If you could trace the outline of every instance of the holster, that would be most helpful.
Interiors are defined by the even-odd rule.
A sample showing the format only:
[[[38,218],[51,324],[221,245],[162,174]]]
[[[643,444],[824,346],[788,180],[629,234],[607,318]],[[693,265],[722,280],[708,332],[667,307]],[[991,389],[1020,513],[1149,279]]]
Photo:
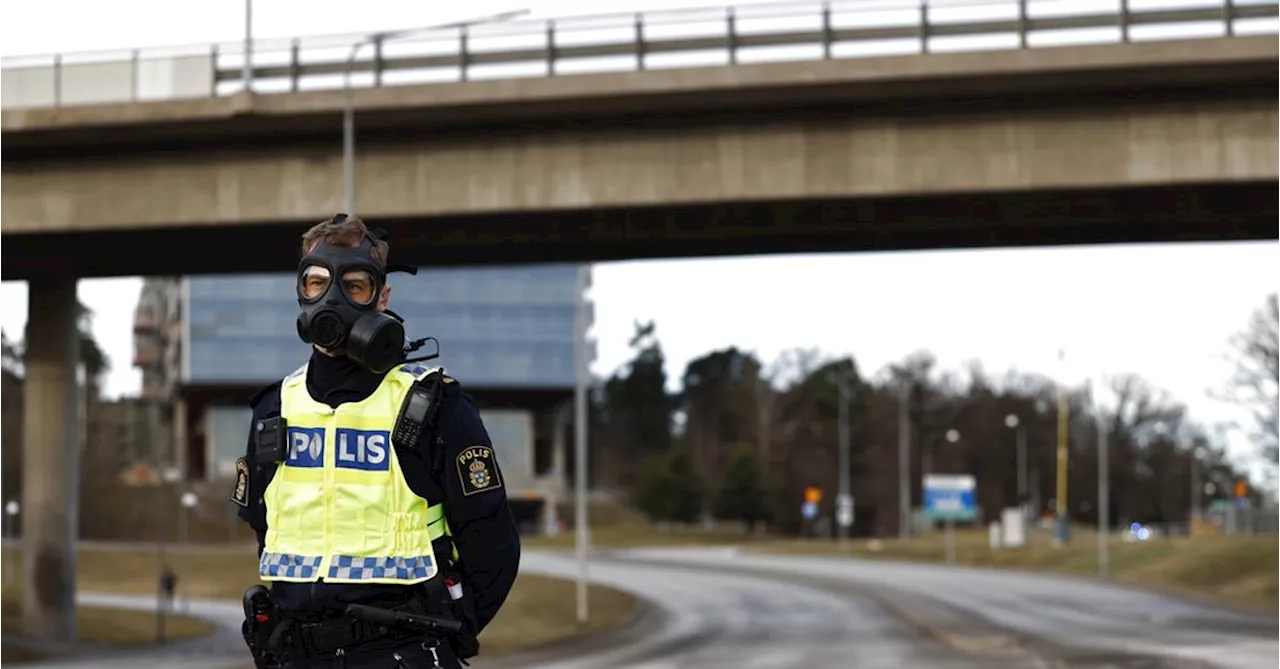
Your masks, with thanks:
[[[280,635],[275,632],[283,630],[281,617],[271,598],[269,590],[261,585],[255,585],[246,591],[243,598],[245,620],[242,624],[242,635],[250,651],[256,667],[260,669],[278,669],[280,665]]]

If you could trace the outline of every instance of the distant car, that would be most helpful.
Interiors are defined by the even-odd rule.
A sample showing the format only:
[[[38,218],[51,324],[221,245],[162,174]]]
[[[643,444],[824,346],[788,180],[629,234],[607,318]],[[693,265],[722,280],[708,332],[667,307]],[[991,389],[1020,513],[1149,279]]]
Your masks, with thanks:
[[[1153,537],[1154,533],[1152,529],[1139,523],[1135,522],[1130,525],[1129,530],[1124,536],[1126,541],[1146,541]]]

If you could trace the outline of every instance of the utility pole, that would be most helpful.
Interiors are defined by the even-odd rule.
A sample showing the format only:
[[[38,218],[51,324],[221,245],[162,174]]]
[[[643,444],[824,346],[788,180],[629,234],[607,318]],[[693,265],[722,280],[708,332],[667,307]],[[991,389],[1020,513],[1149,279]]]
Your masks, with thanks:
[[[1022,510],[1022,515],[1026,520],[1028,502],[1027,495],[1026,446],[1026,424],[1015,414],[1008,414],[1005,419],[1005,425],[1015,430],[1016,436],[1016,453],[1015,460],[1016,470],[1018,507]]]
[[[757,456],[760,467],[767,469],[770,456],[770,436],[773,398],[770,393],[772,392],[767,380],[763,374],[763,370],[759,370],[756,389],[758,421],[757,428]]]
[[[1065,375],[1058,383],[1057,476],[1057,484],[1055,509],[1056,523],[1054,538],[1057,545],[1065,544],[1068,539],[1068,498],[1067,494],[1068,476],[1068,417],[1069,407]],[[1060,348],[1060,360],[1065,373],[1065,350]]]
[[[1201,487],[1198,463],[1195,459],[1194,452],[1189,464],[1190,470],[1190,508],[1188,534],[1193,535],[1200,515],[1198,502],[1199,492]]]
[[[1098,433],[1098,512],[1099,516],[1098,537],[1098,549],[1099,575],[1106,578],[1109,571],[1109,455],[1108,432],[1102,412],[1099,410],[1097,427]]]
[[[587,401],[588,381],[586,300],[585,293],[589,269],[588,265],[580,265],[578,273],[578,289],[575,303],[574,366],[575,387],[574,396],[575,443],[575,534],[578,570],[576,589],[578,624],[585,625],[588,621],[589,533],[587,507]]]
[[[4,566],[4,579],[0,582],[0,586],[7,586],[13,582],[13,572],[12,565],[9,561],[9,556],[17,552],[17,545],[11,546],[5,551]],[[9,499],[4,497],[4,427],[0,427],[0,504],[7,504]],[[9,541],[9,514],[4,510],[0,510],[0,541],[7,545]]]
[[[244,46],[244,60],[242,68],[242,76],[246,92],[251,92],[253,75],[252,56],[253,47],[252,42],[252,6],[253,0],[245,0],[245,23]]]
[[[1043,509],[1040,483],[1039,460],[1036,454],[1028,453],[1028,492],[1030,497],[1031,517],[1032,522],[1038,523],[1043,513]],[[1048,410],[1048,404],[1042,400],[1037,400],[1035,404],[1035,420],[1039,423]]]
[[[850,450],[849,407],[850,396],[849,379],[846,374],[840,373],[837,384],[839,396],[838,419],[838,483],[837,514],[838,538],[841,550],[847,549],[849,526],[852,522],[852,501],[850,495],[849,466]]]
[[[899,481],[899,539],[906,539],[910,534],[910,466],[909,451],[910,431],[908,406],[910,399],[911,382],[904,378],[899,385],[898,430]]]
[[[382,45],[387,41],[413,35],[421,32],[451,28],[463,29],[469,26],[484,23],[506,21],[527,14],[530,10],[517,10],[504,12],[471,20],[410,29],[378,32],[369,35],[352,45],[343,71],[344,77],[343,89],[344,95],[343,124],[343,161],[344,203],[345,213],[350,216],[356,216],[355,169],[355,101],[351,78],[357,55],[365,45],[374,44],[380,59]]]
[[[1027,498],[1027,429],[1025,424],[1020,424],[1017,430],[1017,451],[1016,455],[1018,471],[1017,493],[1020,505],[1025,505]]]

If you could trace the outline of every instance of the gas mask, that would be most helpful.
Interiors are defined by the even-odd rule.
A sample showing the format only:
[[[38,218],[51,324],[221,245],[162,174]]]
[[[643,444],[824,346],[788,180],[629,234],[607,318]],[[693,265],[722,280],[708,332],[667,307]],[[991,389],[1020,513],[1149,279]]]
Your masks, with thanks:
[[[384,373],[406,358],[405,333],[402,321],[392,313],[377,310],[377,306],[386,282],[385,274],[378,270],[372,259],[373,239],[367,234],[357,247],[335,246],[327,244],[323,239],[300,261],[297,278],[297,293],[301,312],[297,320],[297,331],[303,341],[333,351],[341,351],[354,361],[375,373]]]

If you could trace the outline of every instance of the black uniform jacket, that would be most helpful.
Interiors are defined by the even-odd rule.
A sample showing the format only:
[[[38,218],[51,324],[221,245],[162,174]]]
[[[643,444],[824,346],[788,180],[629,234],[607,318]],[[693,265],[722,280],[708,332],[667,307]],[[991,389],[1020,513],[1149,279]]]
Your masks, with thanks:
[[[459,572],[474,604],[474,619],[466,621],[476,635],[494,618],[515,581],[520,557],[520,541],[503,486],[490,484],[479,492],[465,478],[468,468],[455,466],[461,455],[473,446],[492,446],[474,402],[451,382],[442,394],[437,424],[445,452],[443,458],[434,457],[435,436],[428,428],[412,454],[400,454],[400,464],[409,488],[432,504],[442,500],[459,558],[452,570]],[[348,603],[393,606],[407,601],[418,586],[375,584],[326,583],[322,580],[315,583],[272,582],[272,594],[277,606],[288,616],[304,620],[326,619],[340,615]],[[305,380],[310,397],[331,407],[364,399],[374,392],[384,377],[365,370],[346,357],[331,357],[314,351]],[[239,516],[257,531],[260,554],[263,549],[267,527],[263,498],[267,471],[255,464],[252,430],[245,453],[250,472],[247,493],[248,506],[239,508]],[[253,422],[281,414],[279,381],[261,392],[252,402]],[[446,565],[450,554],[442,541],[434,545],[437,560]],[[497,481],[502,481],[495,458],[492,462]]]

